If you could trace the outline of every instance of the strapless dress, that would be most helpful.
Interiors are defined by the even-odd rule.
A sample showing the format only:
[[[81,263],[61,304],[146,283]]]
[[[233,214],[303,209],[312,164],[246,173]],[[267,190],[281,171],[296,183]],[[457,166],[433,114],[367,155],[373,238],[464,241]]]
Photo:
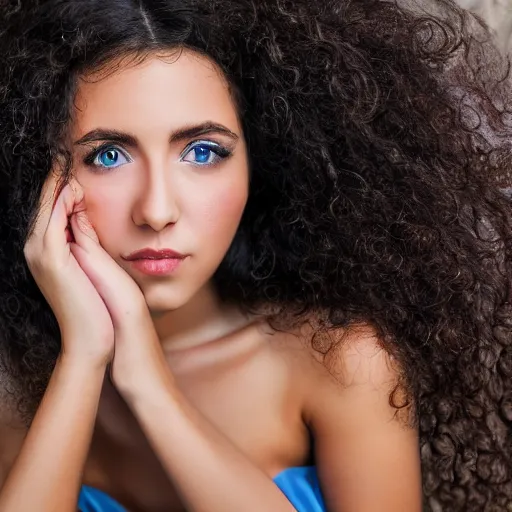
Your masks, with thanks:
[[[275,483],[287,497],[298,512],[326,512],[325,506],[321,492],[317,474],[316,467],[312,466],[305,466],[303,467],[295,467],[284,470],[273,479]],[[83,486],[80,495],[78,505],[81,512],[127,512],[124,508],[109,496],[103,492],[88,486]]]

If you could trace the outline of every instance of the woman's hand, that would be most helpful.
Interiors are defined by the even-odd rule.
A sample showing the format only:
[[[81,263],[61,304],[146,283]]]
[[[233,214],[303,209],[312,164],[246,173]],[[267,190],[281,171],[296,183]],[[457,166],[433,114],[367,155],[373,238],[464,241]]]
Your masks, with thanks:
[[[116,387],[125,397],[143,386],[160,387],[162,376],[167,382],[171,377],[144,296],[138,285],[131,277],[101,246],[96,233],[88,218],[84,204],[78,206],[70,217],[70,222],[75,240],[71,247],[71,251],[83,271],[87,276],[106,306],[114,329],[115,350],[111,368],[111,378]],[[79,184],[74,184],[75,189],[79,188]]]
[[[38,216],[34,228],[25,245],[24,252],[29,268],[37,284],[53,311],[59,324],[62,340],[62,355],[83,362],[85,358],[92,362],[106,365],[111,359],[114,345],[114,333],[112,321],[106,306],[96,289],[78,263],[73,253],[73,236],[69,229],[69,218],[73,216],[83,201],[83,195],[79,189],[66,185],[58,195],[59,181],[52,171],[44,186]]]
[[[112,381],[131,409],[169,476],[178,490],[187,510],[208,510],[213,512],[231,510],[269,510],[284,512],[295,510],[285,496],[265,473],[255,465],[227,438],[189,402],[176,386],[158,339],[144,296],[136,283],[101,246],[84,209],[71,216],[71,224],[76,241],[71,248],[78,262],[93,284],[107,306],[114,327],[115,349],[112,367]],[[236,487],[230,484],[236,480]]]
[[[34,417],[22,447],[0,492],[0,509],[4,512],[16,512],[28,510],[73,512],[77,510],[77,500],[91,441],[106,368],[112,357],[114,344],[114,329],[108,310],[94,286],[79,265],[73,253],[74,239],[69,227],[69,218],[77,213],[83,200],[81,191],[66,185],[59,194],[59,184],[55,175],[51,174],[44,186],[40,207],[34,229],[25,245],[25,255],[30,269],[38,285],[56,316],[62,335],[61,357],[57,361],[43,398]]]

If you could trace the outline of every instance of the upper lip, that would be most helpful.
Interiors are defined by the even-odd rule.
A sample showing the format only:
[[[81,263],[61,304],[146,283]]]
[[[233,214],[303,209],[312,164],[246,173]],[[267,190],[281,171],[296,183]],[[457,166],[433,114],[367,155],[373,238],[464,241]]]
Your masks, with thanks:
[[[155,260],[160,259],[182,259],[186,256],[171,249],[158,249],[146,248],[131,253],[127,255],[124,259],[130,261],[144,259],[151,259]]]

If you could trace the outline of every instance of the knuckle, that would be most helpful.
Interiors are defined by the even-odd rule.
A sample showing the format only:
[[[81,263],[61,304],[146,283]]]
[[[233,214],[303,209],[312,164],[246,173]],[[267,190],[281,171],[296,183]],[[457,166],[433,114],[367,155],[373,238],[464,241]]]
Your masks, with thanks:
[[[25,245],[23,249],[24,256],[26,260],[29,264],[35,261],[37,257],[38,251],[35,246],[36,244],[32,241],[28,241]]]
[[[40,243],[28,242],[24,248],[24,255],[31,272],[39,274],[49,272],[53,266],[52,263],[56,258],[52,258],[52,250],[48,243],[43,239]]]
[[[39,274],[42,270],[43,268],[43,264],[40,257],[33,252],[30,253],[25,255],[28,266],[30,270],[33,274],[35,273]]]

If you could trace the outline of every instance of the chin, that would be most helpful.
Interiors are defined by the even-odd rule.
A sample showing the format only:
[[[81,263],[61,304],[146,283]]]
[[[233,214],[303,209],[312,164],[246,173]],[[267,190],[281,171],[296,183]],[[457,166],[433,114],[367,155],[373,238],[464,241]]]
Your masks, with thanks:
[[[188,298],[182,293],[176,293],[176,290],[172,290],[172,285],[167,284],[166,286],[151,288],[142,290],[150,313],[154,316],[159,316],[166,313],[180,308],[187,302]]]

